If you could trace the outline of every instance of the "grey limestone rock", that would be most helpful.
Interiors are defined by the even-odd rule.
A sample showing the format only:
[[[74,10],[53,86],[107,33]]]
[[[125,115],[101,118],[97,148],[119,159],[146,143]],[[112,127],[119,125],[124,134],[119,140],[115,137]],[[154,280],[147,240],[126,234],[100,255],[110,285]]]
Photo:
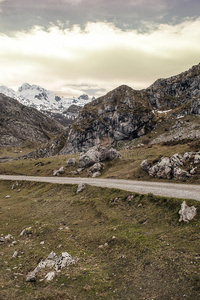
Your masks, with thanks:
[[[182,201],[184,202],[181,205],[181,210],[180,208],[179,213],[180,217],[179,222],[187,222],[187,223],[195,217],[197,213],[197,209],[193,206],[189,207],[188,205],[187,207],[186,201]]]
[[[197,173],[197,166],[193,167],[193,161],[196,165],[200,163],[200,157],[199,152],[187,152],[182,155],[181,155],[177,153],[170,157],[162,157],[160,161],[154,165],[152,167],[149,163],[148,160],[143,160],[140,165],[143,170],[147,172],[150,176],[160,178],[170,179],[174,178],[176,180],[185,180],[191,176]],[[190,164],[191,169],[188,173],[186,170],[182,169],[189,160]]]
[[[75,262],[71,255],[66,252],[61,253],[60,257],[59,255],[59,258],[53,250],[44,261],[41,261],[35,269],[27,274],[26,279],[27,282],[36,281],[36,276],[38,272],[45,268],[54,269],[54,271],[48,272],[45,277],[46,280],[49,281],[53,279],[56,275],[56,272],[60,270],[65,267],[75,263]]]
[[[64,173],[65,171],[64,167],[63,166],[61,167],[57,170],[54,170],[53,172],[53,176],[58,176]]]
[[[149,165],[148,160],[143,160],[140,165],[143,171],[148,172],[150,168],[150,163]]]
[[[155,177],[169,179],[173,178],[172,177],[172,166],[169,158],[167,157],[163,157],[160,162],[150,168],[149,168],[148,172],[150,176]]]
[[[173,175],[176,180],[184,180],[190,177],[192,175],[190,174],[186,171],[176,167],[175,169],[174,167]]]
[[[94,165],[89,168],[87,174],[88,172],[88,176],[93,176],[93,174],[98,172],[98,173],[102,174],[100,173],[103,167],[103,164],[99,163],[95,163]]]
[[[101,174],[98,170],[98,172],[96,172],[92,174],[92,178],[95,178],[101,176]]]
[[[78,194],[83,191],[86,187],[87,186],[83,183],[82,183],[78,185],[78,190],[77,188],[76,194]]]
[[[72,167],[76,165],[76,159],[75,158],[71,158],[66,162],[68,163],[66,163],[68,167],[71,167],[72,165]]]
[[[79,159],[79,168],[85,168],[94,164],[98,162],[99,162],[99,155],[98,148],[96,147],[92,147],[94,148],[89,149],[86,153],[82,154]]]

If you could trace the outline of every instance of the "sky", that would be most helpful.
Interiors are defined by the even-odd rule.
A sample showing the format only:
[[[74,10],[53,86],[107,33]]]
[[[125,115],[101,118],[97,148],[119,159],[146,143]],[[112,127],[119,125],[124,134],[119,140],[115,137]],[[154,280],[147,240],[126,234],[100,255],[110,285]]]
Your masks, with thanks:
[[[172,76],[187,70],[200,62],[200,0],[194,0],[50,0],[0,0],[0,85],[4,85],[15,90],[23,83],[36,84],[55,92],[59,96],[73,97],[83,94],[98,97],[119,86],[125,84],[137,90],[146,88],[159,78],[164,78]]]

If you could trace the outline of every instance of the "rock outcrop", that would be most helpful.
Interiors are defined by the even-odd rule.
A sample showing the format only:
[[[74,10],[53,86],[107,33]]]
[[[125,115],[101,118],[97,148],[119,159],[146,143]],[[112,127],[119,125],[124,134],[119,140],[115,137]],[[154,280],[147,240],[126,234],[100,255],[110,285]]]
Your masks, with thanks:
[[[27,282],[31,282],[36,281],[36,277],[38,272],[45,268],[54,269],[54,271],[48,272],[45,277],[47,281],[49,281],[53,279],[58,271],[65,267],[75,263],[75,262],[71,255],[66,252],[61,253],[61,254],[58,258],[56,254],[56,253],[52,251],[45,260],[42,260],[35,269],[27,274],[26,279]]]
[[[148,88],[145,91],[151,105],[155,108],[163,110],[173,109],[182,105],[188,102],[192,99],[196,100],[191,103],[191,112],[196,114],[200,114],[200,99],[199,101],[200,93],[200,63],[199,65],[194,66],[190,69],[178,75],[165,79],[159,79],[155,82]]]
[[[172,119],[180,115],[200,115],[200,63],[189,70],[178,75],[165,79],[159,79],[148,88],[140,91],[137,91],[125,85],[119,87],[105,95],[86,105],[80,112],[78,118],[72,127],[66,144],[60,153],[63,154],[73,152],[80,152],[85,151],[96,145],[114,145],[121,140],[132,140],[144,135],[153,129],[157,125],[160,118],[159,114],[167,111]],[[178,134],[184,138],[188,138],[188,131],[185,136],[185,129]],[[194,139],[200,135],[200,131],[192,134],[191,138]],[[168,139],[171,140],[171,135]]]
[[[79,162],[79,168],[86,168],[102,161],[110,160],[114,160],[118,158],[121,158],[121,156],[120,152],[119,152],[113,148],[102,147],[94,146],[85,153],[83,153],[80,155]],[[97,171],[99,171],[98,169]]]
[[[68,140],[64,148],[61,152],[63,154],[73,152],[80,152],[85,151],[96,145],[103,144],[108,145],[115,144],[117,141],[125,139],[133,139],[147,133],[153,126],[153,120],[154,114],[147,98],[143,92],[133,90],[133,89],[127,86],[123,85],[110,92],[106,95],[97,99],[86,105],[84,107],[80,112],[77,121],[74,123],[70,132]]]
[[[159,162],[153,165],[148,162],[148,160],[143,160],[140,165],[143,170],[148,173],[149,176],[154,177],[166,179],[185,180],[198,172],[199,172],[200,168],[199,152],[187,152],[183,155],[178,154],[175,154],[171,157],[162,157]],[[189,170],[188,171],[182,168],[189,168]]]

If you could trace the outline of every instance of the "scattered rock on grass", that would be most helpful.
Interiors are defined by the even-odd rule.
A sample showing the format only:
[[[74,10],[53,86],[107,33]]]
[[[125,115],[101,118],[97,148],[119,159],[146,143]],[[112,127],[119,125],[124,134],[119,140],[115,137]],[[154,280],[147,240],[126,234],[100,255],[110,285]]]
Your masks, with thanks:
[[[64,173],[65,171],[64,167],[63,166],[61,167],[57,170],[54,170],[53,172],[53,176],[58,176]]]
[[[78,190],[77,188],[76,194],[80,193],[81,192],[85,189],[86,185],[83,183],[82,183],[78,185]]]
[[[20,236],[32,234],[32,227],[26,227],[28,228],[23,229],[21,233],[20,232]]]
[[[75,263],[75,262],[71,255],[66,252],[61,253],[61,254],[58,258],[54,251],[52,251],[44,261],[41,261],[35,269],[27,274],[26,279],[27,282],[31,282],[36,281],[36,276],[38,272],[45,268],[50,268],[50,269],[54,268],[54,271],[48,272],[45,277],[46,280],[49,281],[53,279],[56,275],[56,271],[57,272],[63,268],[70,265]]]
[[[45,277],[46,281],[50,281],[54,279],[56,275],[57,274],[53,271],[48,273],[47,274]]]
[[[189,207],[188,205],[187,207],[186,201],[182,201],[184,202],[181,205],[181,209],[179,211],[180,217],[179,222],[187,222],[187,223],[195,217],[197,212],[196,211],[197,209],[193,206]]]

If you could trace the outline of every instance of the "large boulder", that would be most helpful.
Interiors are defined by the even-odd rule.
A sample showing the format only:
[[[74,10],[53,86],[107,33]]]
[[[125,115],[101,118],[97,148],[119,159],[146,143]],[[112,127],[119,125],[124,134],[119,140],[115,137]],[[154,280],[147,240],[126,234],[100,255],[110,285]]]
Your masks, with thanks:
[[[167,157],[163,157],[160,162],[150,168],[148,172],[150,176],[155,177],[169,179],[173,178],[172,177],[172,166],[169,158]]]
[[[78,194],[83,191],[86,187],[87,186],[83,183],[80,183],[78,186],[78,188],[76,192],[76,194]]]
[[[121,156],[120,152],[113,148],[111,148],[101,147],[99,150],[99,160],[101,161],[110,160],[114,160],[118,158],[121,158]]]
[[[85,153],[81,154],[80,158],[79,159],[79,168],[85,168],[90,166],[98,162],[99,162],[99,153],[97,147],[93,147],[90,149]]]
[[[187,223],[195,217],[197,212],[196,213],[197,209],[193,206],[189,207],[189,205],[188,207],[185,201],[183,201],[182,205],[181,203],[181,208],[179,212],[180,216],[179,222],[187,222]]]
[[[118,158],[121,158],[121,156],[120,152],[119,152],[113,148],[109,148],[103,147],[94,146],[85,153],[81,154],[79,160],[79,167],[82,168],[86,168],[102,161],[109,160],[114,160]]]
[[[66,165],[69,167],[71,167],[72,165],[72,167],[76,165],[76,159],[75,158],[71,158],[67,161]]]
[[[101,174],[102,173],[100,173],[103,167],[103,164],[99,163],[96,163],[88,169],[88,176],[93,176],[93,174],[97,173],[97,172]]]
[[[61,167],[57,170],[54,170],[53,172],[53,176],[58,176],[64,173],[65,171],[64,167],[63,166]]]

